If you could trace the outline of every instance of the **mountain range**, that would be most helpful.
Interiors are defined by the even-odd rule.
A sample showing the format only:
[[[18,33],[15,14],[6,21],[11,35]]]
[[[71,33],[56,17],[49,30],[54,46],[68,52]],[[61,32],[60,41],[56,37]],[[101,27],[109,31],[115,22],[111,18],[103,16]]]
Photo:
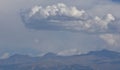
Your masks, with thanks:
[[[92,51],[86,54],[77,55],[67,56],[61,56],[54,53],[48,53],[43,56],[37,57],[33,57],[28,55],[24,55],[18,54],[13,55],[6,59],[0,59],[0,70],[120,70],[120,53],[118,52],[107,50],[102,50],[98,51]]]

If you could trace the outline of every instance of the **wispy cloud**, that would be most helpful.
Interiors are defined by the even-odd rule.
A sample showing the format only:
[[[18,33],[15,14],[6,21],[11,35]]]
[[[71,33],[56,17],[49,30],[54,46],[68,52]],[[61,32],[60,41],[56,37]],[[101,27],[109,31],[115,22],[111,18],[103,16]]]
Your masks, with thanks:
[[[78,55],[82,53],[77,49],[68,49],[70,50],[65,50],[58,53],[58,55],[67,56],[74,55]]]
[[[115,46],[113,47],[118,46],[120,45],[120,35],[110,34],[102,34],[104,35],[100,35],[100,38],[104,40],[109,46]]]
[[[10,54],[8,53],[4,53],[0,58],[0,59],[4,59],[8,58]]]

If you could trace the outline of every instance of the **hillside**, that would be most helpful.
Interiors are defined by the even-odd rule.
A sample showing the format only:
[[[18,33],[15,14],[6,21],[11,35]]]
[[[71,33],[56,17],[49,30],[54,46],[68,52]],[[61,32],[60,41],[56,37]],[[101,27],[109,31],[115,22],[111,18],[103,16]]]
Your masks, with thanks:
[[[0,70],[120,70],[120,53],[112,51],[106,50],[102,50],[100,51],[92,51],[86,54],[79,55],[67,56],[61,56],[53,53],[49,53],[43,56],[39,57],[32,57],[27,55],[23,55],[17,54],[13,55],[6,59],[1,59],[0,62]]]

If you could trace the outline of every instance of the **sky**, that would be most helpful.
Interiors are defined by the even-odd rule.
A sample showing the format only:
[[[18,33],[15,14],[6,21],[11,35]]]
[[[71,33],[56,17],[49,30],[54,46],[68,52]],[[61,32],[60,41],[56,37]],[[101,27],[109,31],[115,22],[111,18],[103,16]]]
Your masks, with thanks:
[[[69,55],[85,53],[91,51],[105,49],[107,49],[120,52],[120,13],[119,15],[120,9],[120,0],[68,0],[0,0],[0,58],[6,58],[12,54],[17,54],[15,53],[22,54],[28,54],[34,56],[39,56],[48,52],[52,52],[56,53],[60,55]]]

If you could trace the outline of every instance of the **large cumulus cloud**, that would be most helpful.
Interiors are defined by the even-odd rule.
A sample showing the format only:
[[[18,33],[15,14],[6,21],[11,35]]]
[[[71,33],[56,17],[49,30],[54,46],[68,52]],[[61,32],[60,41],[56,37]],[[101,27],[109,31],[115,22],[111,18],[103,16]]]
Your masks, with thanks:
[[[120,39],[120,22],[119,9],[119,5],[115,3],[110,1],[109,3],[108,0],[105,4],[102,2],[94,7],[89,9],[79,9],[82,7],[74,6],[70,6],[69,4],[63,3],[53,4],[49,6],[49,5],[45,7],[39,6],[35,6],[30,9],[26,10],[22,12],[21,11],[21,16],[25,26],[29,29],[40,30],[45,30],[65,31],[69,31],[81,33],[85,34],[88,33],[92,35],[96,35],[99,40],[103,42],[102,47],[109,49],[113,49],[116,50],[120,49],[119,47]],[[58,54],[63,54],[70,55],[67,53],[75,54],[73,53],[78,53],[74,50],[66,51],[61,51],[65,53],[61,53],[61,52]],[[90,39],[88,40],[92,41],[94,40]]]
[[[120,28],[118,25],[120,25],[120,23],[118,23],[119,20],[117,19],[116,21],[116,19],[113,15],[109,13],[102,17],[94,16],[90,16],[87,12],[83,10],[79,10],[77,7],[73,6],[70,7],[62,3],[59,3],[57,4],[45,7],[40,6],[36,6],[25,12],[21,12],[21,16],[24,22],[25,26],[31,29],[42,30],[61,30],[74,31],[90,33],[118,33],[120,32],[119,28]]]

